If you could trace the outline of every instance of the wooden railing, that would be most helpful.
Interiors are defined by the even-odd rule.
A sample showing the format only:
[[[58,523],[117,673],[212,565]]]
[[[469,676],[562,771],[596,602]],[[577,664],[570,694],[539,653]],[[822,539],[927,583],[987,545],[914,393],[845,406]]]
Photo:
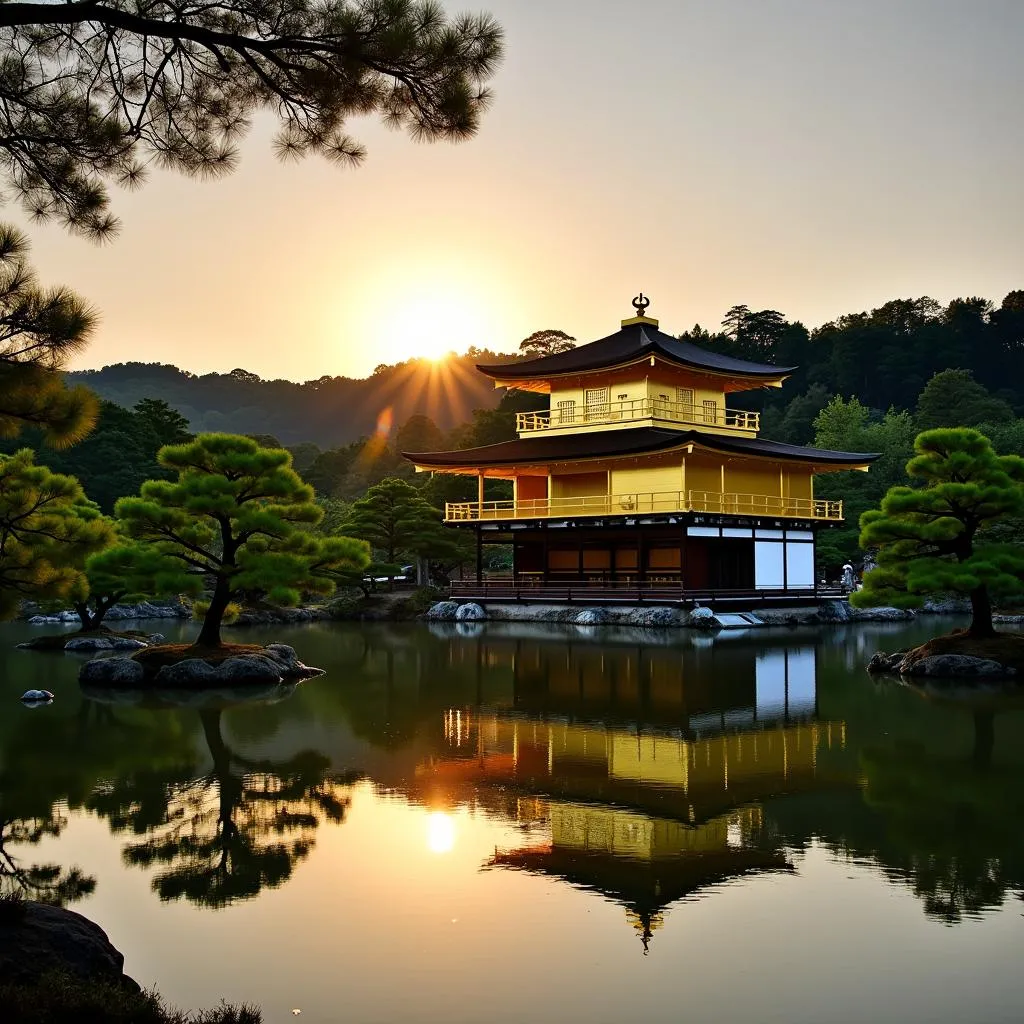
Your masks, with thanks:
[[[644,398],[633,400],[610,402],[590,407],[575,407],[572,411],[562,408],[546,412],[517,413],[516,428],[518,433],[528,433],[564,427],[654,419],[703,426],[722,427],[752,433],[759,431],[759,413],[726,408],[716,404],[704,406],[693,403],[682,404],[659,399]]]
[[[625,516],[657,513],[692,512],[769,516],[834,521],[843,520],[843,507],[840,501],[752,494],[724,493],[691,490],[687,492],[675,491],[528,499],[505,501],[447,503],[445,520],[449,522],[601,516]]]

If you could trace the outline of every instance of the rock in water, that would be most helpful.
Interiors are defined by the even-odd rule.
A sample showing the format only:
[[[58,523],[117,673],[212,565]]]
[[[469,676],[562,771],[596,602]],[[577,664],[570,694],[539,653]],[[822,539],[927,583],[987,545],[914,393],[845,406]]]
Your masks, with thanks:
[[[873,655],[867,667],[867,671],[871,674],[896,673],[900,672],[900,667],[905,656],[905,652],[898,652],[890,655],[880,651]]]
[[[479,604],[472,602],[468,602],[458,606],[455,616],[456,621],[483,621],[487,619],[487,614],[484,608]]]
[[[23,702],[31,704],[44,703],[48,703],[54,699],[54,694],[48,690],[34,689],[30,689],[23,694],[21,698]]]
[[[191,658],[161,667],[156,674],[155,679],[156,684],[163,687],[182,687],[211,686],[216,685],[219,679],[215,667],[200,658]]]
[[[266,657],[278,662],[287,668],[301,669],[306,667],[299,660],[295,651],[291,646],[285,644],[275,643],[265,645],[264,650]]]
[[[684,613],[677,609],[665,607],[654,607],[650,608],[639,608],[631,611],[628,617],[628,623],[633,626],[662,628],[682,626],[687,619]]]
[[[849,603],[845,600],[828,600],[820,602],[817,612],[818,621],[822,622],[833,623],[849,622],[853,617]]]
[[[958,654],[943,654],[925,657],[902,669],[905,675],[950,678],[1006,678],[1016,675],[1016,670],[993,660]]]
[[[142,664],[126,656],[90,660],[80,669],[79,678],[81,683],[103,686],[132,687],[140,685],[144,677],[144,669]]]
[[[458,602],[453,601],[442,601],[433,605],[427,612],[426,617],[428,620],[439,621],[451,621],[455,619],[459,608]]]
[[[114,646],[111,638],[87,637],[77,637],[68,640],[64,646],[64,650],[75,652],[82,651],[86,652],[102,650],[111,650]]]
[[[244,683],[271,682],[280,682],[282,678],[281,666],[270,658],[255,654],[227,658],[216,668],[215,677],[217,681],[228,685]]]
[[[19,913],[7,915],[0,922],[0,982],[31,982],[50,969],[62,969],[89,979],[120,981],[123,976],[123,956],[110,942],[100,927],[79,914],[57,907],[26,900]]]
[[[708,630],[713,629],[720,628],[720,624],[718,620],[711,609],[703,607],[696,607],[690,611],[688,618],[688,625],[695,628]]]

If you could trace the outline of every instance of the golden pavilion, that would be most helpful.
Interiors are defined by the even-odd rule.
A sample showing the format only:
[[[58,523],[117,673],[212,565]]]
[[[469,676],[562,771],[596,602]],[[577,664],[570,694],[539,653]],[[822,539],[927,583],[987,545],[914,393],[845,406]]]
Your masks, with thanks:
[[[453,588],[464,598],[607,602],[712,600],[740,607],[745,603],[820,597],[815,563],[816,531],[843,520],[842,502],[814,498],[815,474],[845,470],[867,470],[875,454],[827,451],[760,438],[759,413],[727,406],[730,393],[780,387],[794,369],[751,362],[707,351],[660,331],[658,321],[647,315],[648,301],[642,294],[632,301],[636,312],[612,335],[567,351],[518,362],[476,367],[496,385],[550,395],[547,411],[517,414],[517,439],[459,451],[403,453],[420,471],[474,476],[477,481],[477,500],[446,504],[445,522],[477,534],[476,581]],[[484,578],[481,555],[484,544],[512,545],[512,576]],[[484,484],[489,478],[511,481],[512,498],[502,501],[484,501]]]

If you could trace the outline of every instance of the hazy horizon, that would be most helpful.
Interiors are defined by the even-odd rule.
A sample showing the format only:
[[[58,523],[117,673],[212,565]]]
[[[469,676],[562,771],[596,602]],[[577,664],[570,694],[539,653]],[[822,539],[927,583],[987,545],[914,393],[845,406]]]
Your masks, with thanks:
[[[28,226],[41,281],[72,287],[100,309],[102,326],[74,369],[131,361],[173,363],[198,374],[244,367],[266,378],[365,377],[377,365],[469,346],[511,352],[534,329],[559,328],[587,342],[613,331],[639,289],[648,294],[664,330],[678,334],[698,322],[712,330],[734,303],[774,308],[811,326],[900,297],[982,295],[995,301],[1024,284],[1024,211],[1018,193],[1024,153],[1018,110],[1024,76],[1016,51],[1024,26],[1024,5],[1004,0],[978,2],[797,0],[634,3],[625,16],[608,2],[482,3],[506,28],[507,58],[493,84],[496,99],[478,137],[465,145],[419,145],[368,120],[349,126],[369,150],[363,167],[345,171],[315,159],[283,165],[271,154],[269,118],[261,120],[242,147],[239,171],[214,183],[158,172],[142,190],[114,199],[124,225],[120,237],[99,248],[54,226]],[[26,223],[9,203],[7,219]]]

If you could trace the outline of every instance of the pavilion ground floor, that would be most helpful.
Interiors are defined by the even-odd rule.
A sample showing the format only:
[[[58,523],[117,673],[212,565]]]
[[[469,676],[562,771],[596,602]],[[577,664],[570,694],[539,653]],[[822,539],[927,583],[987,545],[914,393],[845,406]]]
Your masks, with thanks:
[[[673,517],[644,520],[558,520],[467,524],[458,528],[474,530],[477,550],[476,571],[453,583],[453,594],[460,597],[544,601],[628,602],[635,600],[701,601],[782,598],[807,601],[823,589],[815,570],[815,536],[821,524],[813,522],[761,520],[737,517]],[[485,572],[485,553],[489,545],[504,545],[511,549],[511,572]]]

